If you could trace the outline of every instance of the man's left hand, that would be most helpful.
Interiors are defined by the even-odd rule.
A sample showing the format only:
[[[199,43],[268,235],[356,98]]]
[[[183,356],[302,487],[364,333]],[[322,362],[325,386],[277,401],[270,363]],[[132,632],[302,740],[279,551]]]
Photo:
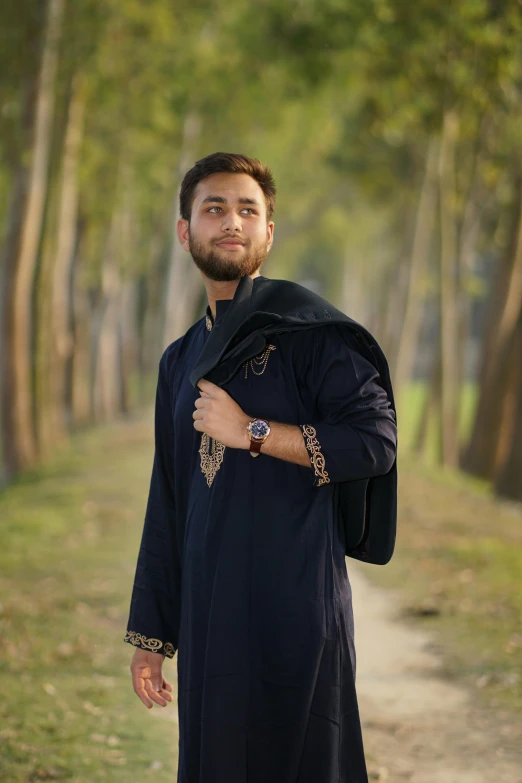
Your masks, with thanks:
[[[206,434],[230,448],[249,449],[250,445],[250,438],[247,427],[252,418],[245,414],[237,403],[222,388],[202,378],[197,385],[201,393],[195,404],[195,409],[193,416],[195,429]]]

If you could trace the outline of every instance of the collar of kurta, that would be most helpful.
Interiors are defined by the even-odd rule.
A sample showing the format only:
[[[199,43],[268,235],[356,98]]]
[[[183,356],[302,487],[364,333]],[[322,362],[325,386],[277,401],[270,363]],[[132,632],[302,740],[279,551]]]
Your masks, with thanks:
[[[219,321],[225,314],[228,308],[231,304],[233,300],[216,300],[215,307],[216,305],[216,312],[215,319],[213,314],[209,305],[207,305],[205,319],[205,324],[207,331],[211,331],[213,327],[215,322]]]

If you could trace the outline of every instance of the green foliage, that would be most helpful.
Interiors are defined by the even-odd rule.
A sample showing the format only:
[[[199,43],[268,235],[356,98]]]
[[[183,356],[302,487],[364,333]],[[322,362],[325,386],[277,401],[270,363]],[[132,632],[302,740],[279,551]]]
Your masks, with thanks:
[[[309,268],[310,247],[324,247],[323,210],[329,211],[331,200],[347,212],[372,214],[393,202],[388,218],[391,233],[404,233],[404,212],[410,212],[417,193],[429,135],[438,132],[444,107],[456,106],[460,117],[462,191],[458,208],[462,215],[478,135],[487,149],[480,162],[480,177],[486,188],[496,188],[502,164],[498,142],[516,143],[507,118],[518,113],[521,17],[519,3],[507,1],[500,6],[476,0],[445,4],[428,0],[412,5],[401,0],[374,0],[368,3],[311,0],[281,4],[280,0],[265,0],[257,4],[219,4],[212,0],[171,4],[166,0],[82,0],[68,5],[60,59],[60,106],[66,105],[73,75],[81,71],[87,85],[87,118],[81,160],[82,257],[93,283],[98,277],[111,215],[128,183],[122,184],[121,167],[130,168],[134,220],[139,229],[131,265],[137,273],[150,263],[145,250],[152,234],[159,232],[168,245],[170,210],[177,189],[184,117],[190,112],[199,115],[202,130],[195,156],[217,149],[240,149],[267,160],[274,168],[279,186],[278,231],[286,244],[274,247],[272,266],[284,273],[302,264]],[[0,86],[3,90],[4,161],[15,159],[23,106],[22,81],[34,75],[38,65],[38,37],[42,24],[43,5],[24,1],[15,14],[3,9],[7,24],[0,27],[6,44],[2,57],[11,64]],[[324,248],[338,274],[369,238],[356,237],[353,230]],[[395,264],[402,242],[392,242],[385,254],[389,264]],[[371,255],[383,257],[381,232],[376,230]],[[315,271],[323,269],[323,258],[316,258]],[[486,122],[500,128],[483,133]]]

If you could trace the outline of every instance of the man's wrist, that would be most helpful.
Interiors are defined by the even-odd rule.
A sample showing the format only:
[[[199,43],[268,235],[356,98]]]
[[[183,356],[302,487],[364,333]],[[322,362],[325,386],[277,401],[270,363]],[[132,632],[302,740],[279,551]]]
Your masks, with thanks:
[[[244,445],[242,446],[246,451],[250,450],[251,437],[248,428],[248,426],[252,420],[253,421],[255,417],[249,416],[245,414],[246,417],[243,428],[244,432]]]
[[[249,444],[249,450],[253,457],[259,454],[262,447],[270,435],[271,429],[270,423],[265,419],[257,418],[250,419],[248,426]]]

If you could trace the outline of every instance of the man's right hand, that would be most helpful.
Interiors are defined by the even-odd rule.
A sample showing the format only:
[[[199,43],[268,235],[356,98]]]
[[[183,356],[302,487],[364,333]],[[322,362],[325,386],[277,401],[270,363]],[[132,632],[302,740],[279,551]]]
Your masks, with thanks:
[[[135,652],[130,666],[134,691],[148,709],[152,708],[154,702],[163,707],[173,700],[172,687],[162,675],[162,664],[165,656],[138,648]]]

